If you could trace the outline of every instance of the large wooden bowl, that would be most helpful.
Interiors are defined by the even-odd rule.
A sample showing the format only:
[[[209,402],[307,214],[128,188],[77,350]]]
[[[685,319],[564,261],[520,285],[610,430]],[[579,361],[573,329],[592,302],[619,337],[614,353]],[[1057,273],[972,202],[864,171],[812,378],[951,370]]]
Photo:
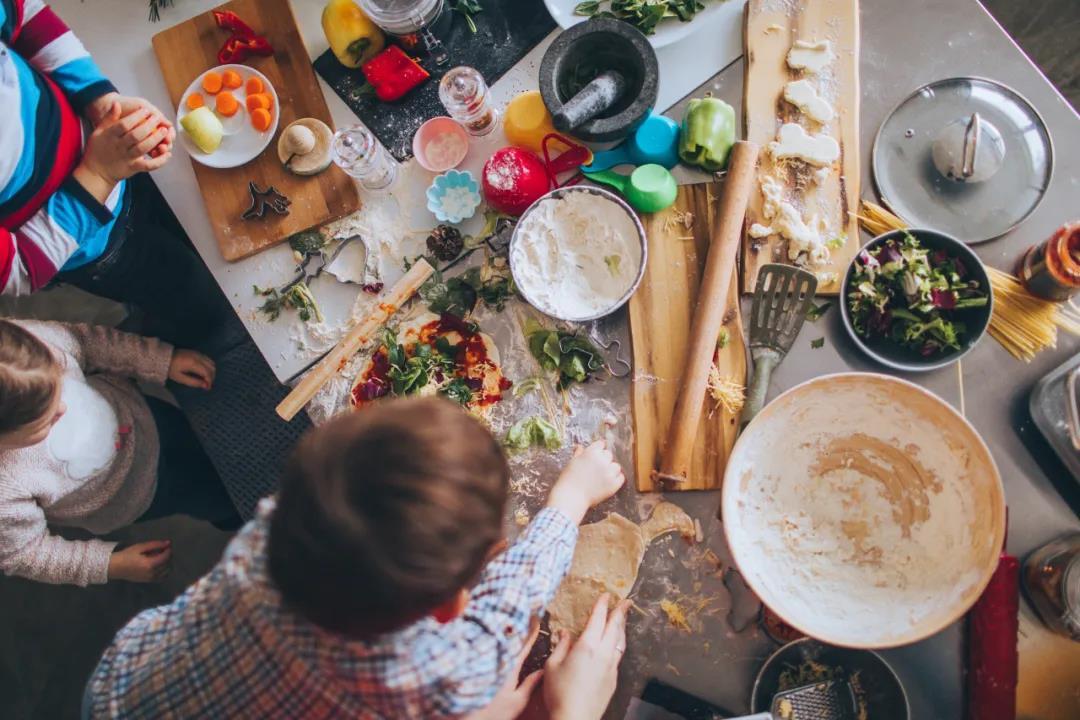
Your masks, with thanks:
[[[732,555],[750,588],[784,621],[812,637],[830,644],[858,648],[885,648],[911,643],[928,637],[960,618],[980,596],[997,564],[1005,533],[1005,503],[1001,480],[990,452],[973,427],[947,403],[915,384],[882,375],[853,373],[820,377],[785,392],[763,410],[740,436],[725,472],[722,505],[723,524]]]

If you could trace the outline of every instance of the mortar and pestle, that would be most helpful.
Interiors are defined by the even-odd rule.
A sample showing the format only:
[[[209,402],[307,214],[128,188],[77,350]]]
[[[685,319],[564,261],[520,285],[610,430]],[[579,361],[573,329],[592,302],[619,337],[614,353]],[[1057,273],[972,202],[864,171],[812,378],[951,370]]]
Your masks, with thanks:
[[[658,64],[655,52],[645,36],[629,24],[609,18],[595,18],[576,25],[560,34],[544,53],[539,72],[539,87],[545,105],[551,114],[555,128],[586,141],[605,142],[620,140],[628,135],[645,120],[656,101],[658,90]]]

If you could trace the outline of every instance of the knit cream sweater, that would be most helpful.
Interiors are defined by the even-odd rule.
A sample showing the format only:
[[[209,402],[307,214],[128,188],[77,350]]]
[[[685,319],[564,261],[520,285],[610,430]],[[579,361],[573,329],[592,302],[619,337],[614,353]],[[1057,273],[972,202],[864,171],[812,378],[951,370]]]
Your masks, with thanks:
[[[84,585],[107,582],[108,561],[116,543],[99,540],[71,541],[50,533],[48,525],[75,526],[100,535],[132,523],[149,507],[156,488],[159,437],[149,408],[132,379],[164,384],[173,353],[170,344],[104,327],[18,321],[24,327],[48,344],[64,367],[62,394],[67,410],[44,441],[32,447],[0,451],[0,571],[45,582]]]

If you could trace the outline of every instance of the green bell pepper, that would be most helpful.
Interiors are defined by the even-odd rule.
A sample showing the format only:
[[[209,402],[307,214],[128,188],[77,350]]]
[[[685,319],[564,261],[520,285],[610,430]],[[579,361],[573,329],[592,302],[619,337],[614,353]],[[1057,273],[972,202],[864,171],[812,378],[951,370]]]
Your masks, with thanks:
[[[683,119],[679,150],[679,155],[683,162],[700,167],[711,172],[719,171],[725,167],[729,153],[735,141],[735,111],[728,103],[713,97],[691,99]]]

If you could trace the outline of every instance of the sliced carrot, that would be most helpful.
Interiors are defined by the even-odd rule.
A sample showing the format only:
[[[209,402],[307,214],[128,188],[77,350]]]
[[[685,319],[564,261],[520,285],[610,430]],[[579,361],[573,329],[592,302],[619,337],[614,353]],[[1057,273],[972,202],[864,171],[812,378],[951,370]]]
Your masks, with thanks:
[[[217,112],[226,117],[230,117],[236,114],[240,106],[234,95],[229,90],[223,90],[216,96],[216,108]]]
[[[262,108],[258,108],[251,112],[251,122],[254,128],[262,133],[271,127],[272,116],[269,110]]]
[[[216,94],[222,89],[223,79],[219,73],[212,71],[208,71],[203,77],[202,86],[205,91],[210,94]]]
[[[264,84],[260,78],[256,76],[252,76],[247,80],[245,88],[248,95],[252,95],[262,93],[264,90]]]
[[[227,70],[223,73],[222,80],[223,86],[228,89],[235,89],[240,88],[243,84],[243,80],[239,73],[233,70]]]
[[[246,99],[246,106],[249,112],[252,112],[257,109],[271,110],[272,100],[270,96],[264,93],[259,93],[257,94],[249,94]]]
[[[193,110],[198,108],[204,106],[205,102],[201,94],[197,93],[193,93],[188,96],[186,103],[188,109]]]

